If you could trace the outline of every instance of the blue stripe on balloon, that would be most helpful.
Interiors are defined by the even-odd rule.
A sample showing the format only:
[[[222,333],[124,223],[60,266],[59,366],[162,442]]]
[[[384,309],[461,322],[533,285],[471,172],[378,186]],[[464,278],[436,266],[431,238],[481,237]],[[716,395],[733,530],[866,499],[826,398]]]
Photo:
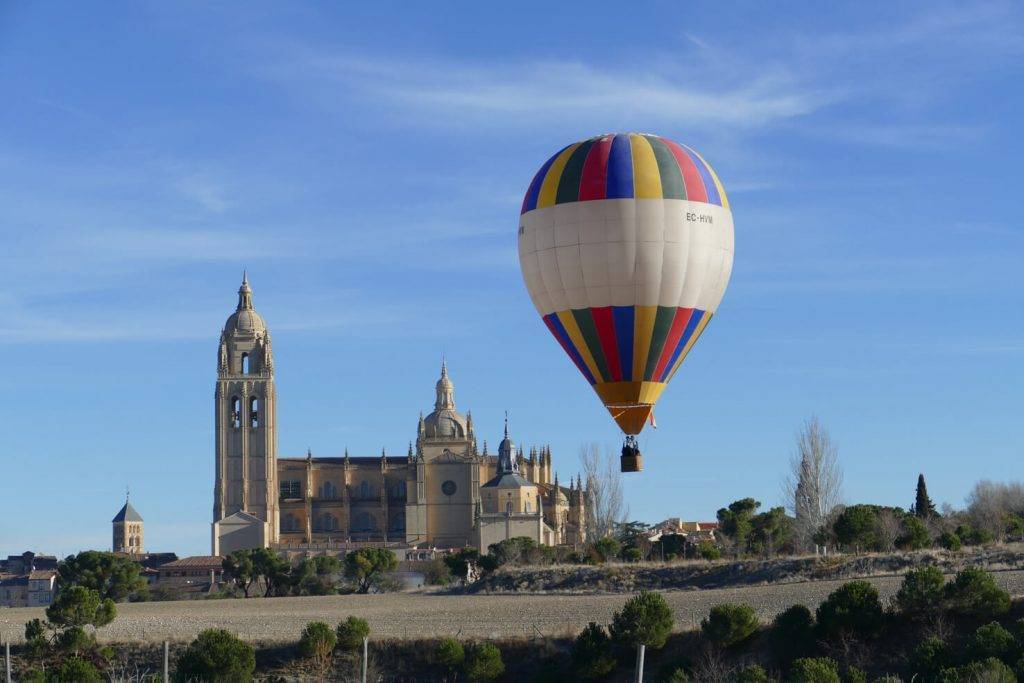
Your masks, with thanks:
[[[592,385],[597,382],[591,373],[579,352],[576,348],[557,314],[553,313],[545,317],[549,321],[556,332],[561,342],[585,377]]]
[[[655,381],[664,382],[666,377],[674,366],[679,356],[688,343],[701,319],[705,316],[705,312],[695,308],[669,360],[666,364],[660,376],[654,379]]]
[[[631,306],[613,306],[612,310],[620,365],[622,372],[622,379],[629,382],[632,378],[635,308]]]
[[[616,135],[613,139],[607,165],[606,192],[606,198],[634,198],[634,191],[633,167],[629,135]]]
[[[523,208],[522,213],[532,210],[536,208],[540,190],[547,172],[554,161],[570,145],[567,145],[560,150],[546,161],[535,176],[528,190]]]
[[[686,151],[692,160],[702,178],[705,188],[709,204],[722,206],[722,202],[715,182],[707,166],[701,159],[694,150],[685,145],[681,145]]]

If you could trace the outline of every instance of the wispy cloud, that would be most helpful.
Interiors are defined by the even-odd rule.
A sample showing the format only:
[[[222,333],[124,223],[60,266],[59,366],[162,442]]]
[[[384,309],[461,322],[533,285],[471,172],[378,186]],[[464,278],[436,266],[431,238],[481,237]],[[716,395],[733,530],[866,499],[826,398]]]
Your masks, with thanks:
[[[177,190],[186,198],[194,201],[208,211],[215,213],[223,213],[230,205],[226,196],[224,187],[208,178],[196,175],[181,178],[176,184]]]

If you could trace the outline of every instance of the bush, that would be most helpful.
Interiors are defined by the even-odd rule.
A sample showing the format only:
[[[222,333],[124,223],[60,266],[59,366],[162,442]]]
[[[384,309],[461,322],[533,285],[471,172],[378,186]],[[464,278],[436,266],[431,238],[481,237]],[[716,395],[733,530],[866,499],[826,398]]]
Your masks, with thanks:
[[[854,505],[847,508],[838,516],[833,524],[833,531],[840,544],[856,548],[873,548],[877,542],[876,533],[877,514],[875,506],[865,505]]]
[[[720,559],[721,555],[721,552],[717,545],[713,542],[708,540],[698,542],[697,547],[697,552],[701,558],[710,561]]]
[[[814,618],[807,606],[797,604],[792,606],[775,617],[769,635],[772,653],[779,662],[787,662],[808,653],[813,642]]]
[[[938,541],[939,545],[943,548],[950,551],[958,551],[962,549],[963,543],[959,536],[949,531],[945,531],[939,536]]]
[[[374,548],[366,547],[347,553],[344,563],[344,574],[355,586],[358,593],[367,593],[373,588],[381,589],[385,584],[383,580],[386,573],[393,571],[397,566],[397,558],[393,552],[384,548]]]
[[[252,647],[224,629],[207,629],[200,633],[177,658],[175,673],[175,680],[180,681],[200,680],[205,681],[250,681],[255,667],[255,655]]]
[[[930,547],[932,542],[927,529],[922,521],[918,517],[911,515],[905,515],[902,520],[902,532],[895,542],[898,548],[909,550],[917,550]]]
[[[843,683],[867,683],[867,676],[865,672],[854,666],[847,666],[846,670],[842,678]]]
[[[692,679],[684,668],[679,667],[672,670],[667,679],[667,683],[689,683]]]
[[[968,524],[963,524],[956,527],[955,533],[960,539],[964,545],[977,545],[989,543],[993,541],[994,537],[989,531],[982,529],[976,529]]]
[[[466,664],[465,672],[469,681],[489,681],[497,679],[503,674],[505,669],[499,648],[490,643],[480,643],[472,648]]]
[[[452,571],[444,559],[438,557],[427,562],[423,567],[424,582],[429,585],[436,585],[441,586],[448,585],[453,579]]]
[[[907,572],[899,590],[892,601],[898,611],[910,617],[917,618],[932,614],[939,610],[941,606],[945,578],[941,570],[933,566],[928,566]]]
[[[994,621],[978,628],[968,641],[966,651],[969,660],[985,660],[993,657],[1008,663],[1013,661],[1016,648],[1015,640],[1012,634],[997,622]]]
[[[300,652],[303,656],[314,659],[317,664],[322,667],[326,665],[337,642],[337,636],[327,623],[315,621],[307,624],[301,635],[299,645]]]
[[[452,672],[461,667],[465,660],[465,649],[460,641],[451,637],[446,637],[439,642],[436,652],[436,660],[438,664]]]
[[[790,669],[789,676],[786,680],[790,683],[840,683],[837,663],[832,658],[801,658],[794,661]]]
[[[99,683],[104,680],[94,665],[89,661],[76,657],[70,657],[54,670],[47,671],[46,680],[62,683]]]
[[[578,677],[584,679],[599,679],[605,677],[615,668],[616,662],[611,653],[611,638],[603,626],[594,622],[590,622],[577,637],[573,644],[571,654],[573,669]]]
[[[642,553],[640,549],[635,547],[631,547],[623,550],[621,554],[623,560],[630,562],[639,562],[642,558]]]
[[[1010,596],[996,584],[991,575],[979,568],[969,567],[958,572],[953,580],[945,588],[945,601],[948,608],[954,612],[986,618],[993,618],[1009,611],[1011,605]]]
[[[368,637],[370,633],[370,628],[366,620],[355,616],[349,616],[346,620],[339,623],[336,628],[337,642],[337,647],[343,651],[354,652],[362,649],[363,639]]]
[[[755,610],[749,604],[722,604],[714,606],[707,617],[701,623],[701,628],[704,636],[717,646],[725,648],[738,644],[754,633],[759,624]]]
[[[747,666],[740,670],[736,675],[734,679],[736,683],[769,683],[769,678],[764,668],[756,664]]]
[[[599,562],[604,563],[616,557],[620,551],[620,545],[618,541],[611,537],[606,537],[600,539],[593,544],[593,550]]]
[[[627,601],[622,610],[614,614],[610,631],[612,638],[621,645],[632,647],[642,644],[649,648],[656,649],[663,647],[673,626],[673,615],[664,597],[659,594],[641,590],[641,593]]]
[[[831,637],[848,634],[864,637],[873,634],[882,623],[883,613],[877,590],[870,584],[865,581],[853,581],[845,584],[829,595],[827,599],[818,606],[816,615],[820,631],[827,637]]]
[[[952,663],[952,653],[947,643],[937,636],[931,636],[919,644],[912,653],[909,662],[912,671],[926,679],[930,680]]]
[[[1016,683],[1017,679],[1014,673],[1007,665],[995,658],[990,658],[984,661],[974,662],[952,669],[944,669],[937,678],[942,683],[963,683],[967,682],[1002,683]]]

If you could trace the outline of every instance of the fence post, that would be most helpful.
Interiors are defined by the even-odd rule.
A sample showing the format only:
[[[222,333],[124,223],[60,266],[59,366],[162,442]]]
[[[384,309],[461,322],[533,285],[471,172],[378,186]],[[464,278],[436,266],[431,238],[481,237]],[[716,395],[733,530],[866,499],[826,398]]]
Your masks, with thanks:
[[[643,683],[643,675],[645,651],[645,644],[638,644],[637,649],[636,667],[634,679],[635,683]]]
[[[5,641],[5,659],[6,679],[6,683],[12,683],[12,671],[10,649],[10,642],[8,637]]]
[[[368,637],[363,637],[363,651],[362,662],[361,679],[362,683],[367,683],[368,665]]]
[[[165,640],[163,644],[163,683],[169,683],[169,643]]]

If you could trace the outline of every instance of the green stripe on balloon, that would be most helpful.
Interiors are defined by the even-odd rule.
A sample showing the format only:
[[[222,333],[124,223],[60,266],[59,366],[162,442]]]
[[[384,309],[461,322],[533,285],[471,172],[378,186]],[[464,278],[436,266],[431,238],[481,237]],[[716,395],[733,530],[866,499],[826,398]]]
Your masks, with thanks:
[[[658,306],[652,332],[651,344],[649,348],[643,380],[652,380],[653,376],[671,327],[677,309],[673,307]]]
[[[609,372],[607,363],[596,327],[590,309],[573,309],[572,312],[578,326],[601,375],[598,381],[609,381],[611,376]]]
[[[570,156],[566,163],[559,180],[555,203],[559,204],[578,201],[583,168],[588,154],[595,140],[589,140],[581,144]]]
[[[679,165],[668,146],[657,136],[647,135],[644,136],[651,145],[657,162],[661,179],[663,199],[686,199],[686,191]]]

